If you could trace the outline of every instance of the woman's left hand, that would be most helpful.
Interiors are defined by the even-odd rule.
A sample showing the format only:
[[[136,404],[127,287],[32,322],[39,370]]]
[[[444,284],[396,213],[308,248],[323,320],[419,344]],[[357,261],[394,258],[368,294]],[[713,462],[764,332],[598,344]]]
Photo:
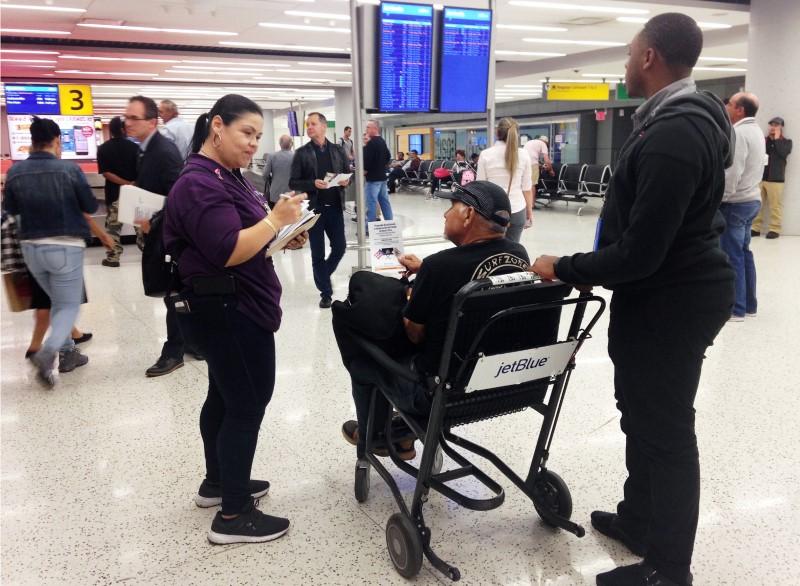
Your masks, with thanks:
[[[524,229],[527,229],[531,227],[533,222],[533,212],[532,208],[528,208],[526,211],[526,220],[524,225]]]
[[[297,236],[288,243],[286,247],[291,250],[296,250],[302,248],[308,240],[308,232],[303,232]]]

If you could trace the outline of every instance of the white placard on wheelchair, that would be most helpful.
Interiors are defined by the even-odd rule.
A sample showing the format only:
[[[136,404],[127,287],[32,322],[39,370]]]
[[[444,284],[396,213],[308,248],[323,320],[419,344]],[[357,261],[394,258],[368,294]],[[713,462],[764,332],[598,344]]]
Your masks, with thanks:
[[[483,356],[478,359],[469,381],[465,388],[465,392],[484,390],[515,385],[560,375],[565,370],[577,347],[578,341],[569,341],[532,349],[488,356]]]

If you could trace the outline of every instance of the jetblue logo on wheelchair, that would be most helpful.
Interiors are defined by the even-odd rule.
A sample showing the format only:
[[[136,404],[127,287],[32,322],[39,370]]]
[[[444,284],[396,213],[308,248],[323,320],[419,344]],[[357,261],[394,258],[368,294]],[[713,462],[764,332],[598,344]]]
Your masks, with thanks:
[[[570,341],[543,347],[490,356],[483,356],[478,359],[469,381],[465,388],[466,392],[504,387],[535,381],[559,375],[565,370],[574,353],[577,346],[577,341]]]

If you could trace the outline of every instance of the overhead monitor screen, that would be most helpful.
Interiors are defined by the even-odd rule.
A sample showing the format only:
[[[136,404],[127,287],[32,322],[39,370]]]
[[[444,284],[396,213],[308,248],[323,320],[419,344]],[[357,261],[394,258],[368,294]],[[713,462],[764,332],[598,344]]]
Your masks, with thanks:
[[[444,7],[441,58],[440,93],[439,107],[441,112],[485,112],[486,108],[491,39],[491,28],[492,14],[490,10],[480,10]]]
[[[380,8],[380,66],[379,89],[379,110],[383,112],[426,112],[430,111],[433,31],[433,6],[393,3],[383,2]]]
[[[60,114],[59,94],[58,85],[18,85],[6,84],[4,87],[7,113],[11,114],[56,115]]]
[[[290,131],[290,135],[294,137],[299,137],[300,135],[297,114],[293,109],[288,112],[288,126]]]

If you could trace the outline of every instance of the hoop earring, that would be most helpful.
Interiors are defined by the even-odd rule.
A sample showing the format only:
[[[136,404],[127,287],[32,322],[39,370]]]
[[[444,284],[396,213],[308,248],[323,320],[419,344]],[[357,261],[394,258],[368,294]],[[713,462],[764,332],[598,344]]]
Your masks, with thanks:
[[[212,137],[212,144],[214,148],[218,148],[220,147],[222,142],[220,134],[215,134],[213,139]]]

